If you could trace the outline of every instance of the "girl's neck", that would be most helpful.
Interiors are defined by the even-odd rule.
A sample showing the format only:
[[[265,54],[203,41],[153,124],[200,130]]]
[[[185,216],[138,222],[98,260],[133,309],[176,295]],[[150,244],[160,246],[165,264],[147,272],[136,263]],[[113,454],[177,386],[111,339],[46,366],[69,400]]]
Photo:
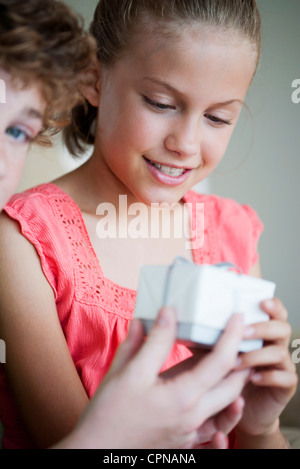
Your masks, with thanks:
[[[96,215],[97,209],[101,204],[109,204],[114,207],[116,213],[121,220],[124,217],[128,218],[128,213],[127,209],[137,203],[141,203],[115,176],[100,158],[94,153],[88,161],[72,172],[54,181],[54,183],[67,193],[69,194],[79,207],[82,213],[90,215]],[[147,209],[149,218],[153,213],[153,207],[142,204],[143,214]],[[163,210],[160,206],[159,211]]]
[[[99,204],[104,203],[112,204],[118,213],[119,209],[119,204],[120,196],[126,196],[127,204],[130,205],[139,202],[136,198],[120,180],[115,175],[101,158],[95,153],[94,153],[88,161],[82,167],[80,172],[82,179],[87,187],[84,189],[87,195],[86,199],[90,207],[94,210]]]

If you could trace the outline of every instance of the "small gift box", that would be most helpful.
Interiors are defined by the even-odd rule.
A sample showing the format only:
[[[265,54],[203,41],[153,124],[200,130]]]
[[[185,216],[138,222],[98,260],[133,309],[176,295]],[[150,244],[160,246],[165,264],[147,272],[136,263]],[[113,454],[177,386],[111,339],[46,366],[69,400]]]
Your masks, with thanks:
[[[230,270],[235,267],[230,264],[202,265],[195,264],[183,259],[176,259],[171,266],[144,266],[141,270],[134,317],[142,321],[146,334],[150,330],[161,306],[171,306],[176,310],[178,323],[178,341],[189,346],[213,346],[218,339],[231,315],[235,313],[244,313],[244,324],[247,325],[268,320],[269,316],[259,307],[262,300],[273,298],[276,286],[273,282],[249,276]],[[262,340],[243,340],[240,345],[239,351],[246,352],[262,347]]]

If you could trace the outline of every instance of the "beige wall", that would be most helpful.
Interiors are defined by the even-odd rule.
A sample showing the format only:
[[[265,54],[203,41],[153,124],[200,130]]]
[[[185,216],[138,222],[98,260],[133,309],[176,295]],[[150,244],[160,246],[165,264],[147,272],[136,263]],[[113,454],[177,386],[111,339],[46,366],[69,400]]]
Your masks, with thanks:
[[[294,104],[291,98],[293,90],[291,86],[293,81],[300,78],[300,0],[257,0],[263,17],[264,37],[264,49],[260,68],[247,98],[247,102],[252,114],[252,118],[244,111],[226,156],[215,174],[210,179],[211,191],[222,196],[231,197],[242,203],[249,203],[257,210],[265,225],[265,231],[259,244],[263,276],[278,283],[277,294],[284,302],[290,311],[290,320],[294,328],[300,330],[300,283],[299,279],[300,253],[300,212],[299,208],[300,194],[300,157],[299,153],[300,119],[300,104]],[[48,181],[74,167],[73,161],[59,144],[52,151],[36,149],[31,152],[20,188],[22,189],[41,182]],[[64,0],[82,13],[87,20],[92,17],[97,0]]]
[[[215,176],[211,178],[212,190],[221,195],[232,197],[243,203],[249,203],[256,208],[265,225],[265,230],[260,243],[261,263],[264,277],[274,280],[278,285],[277,294],[289,309],[291,325],[300,330],[300,282],[299,278],[300,252],[300,147],[300,104],[293,104],[291,97],[294,90],[291,86],[293,81],[300,78],[300,0],[257,0],[262,15],[264,32],[264,46],[261,64],[248,96],[247,102],[253,117],[252,121],[245,112],[227,154]]]

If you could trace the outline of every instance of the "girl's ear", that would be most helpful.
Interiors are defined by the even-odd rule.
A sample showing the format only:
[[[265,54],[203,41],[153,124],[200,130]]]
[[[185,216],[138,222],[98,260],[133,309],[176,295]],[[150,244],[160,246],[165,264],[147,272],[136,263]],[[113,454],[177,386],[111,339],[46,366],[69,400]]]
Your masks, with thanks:
[[[98,107],[100,98],[101,88],[101,70],[100,65],[97,59],[95,58],[90,65],[85,71],[82,76],[79,83],[79,89],[82,94],[93,107]]]

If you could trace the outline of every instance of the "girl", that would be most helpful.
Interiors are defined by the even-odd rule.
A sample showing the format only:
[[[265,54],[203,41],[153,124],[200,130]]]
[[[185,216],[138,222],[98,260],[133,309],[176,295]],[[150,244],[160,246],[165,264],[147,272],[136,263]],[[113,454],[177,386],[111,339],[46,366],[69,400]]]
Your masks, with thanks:
[[[124,339],[132,316],[140,267],[144,264],[171,263],[176,255],[183,255],[199,263],[233,262],[248,274],[260,275],[256,246],[262,227],[253,209],[213,196],[200,196],[191,191],[192,187],[211,173],[223,157],[257,66],[261,47],[259,14],[254,1],[228,0],[157,0],[115,1],[101,0],[96,10],[92,31],[98,42],[97,58],[81,87],[87,103],[74,109],[72,124],[66,132],[66,144],[75,154],[83,150],[86,144],[94,143],[94,151],[90,160],[77,170],[51,184],[43,185],[14,197],[5,209],[7,215],[2,217],[0,231],[3,254],[0,266],[1,276],[5,271],[15,281],[1,289],[1,323],[7,341],[11,343],[11,359],[7,369],[13,389],[31,432],[41,445],[46,441],[38,437],[43,432],[50,441],[68,431],[108,370],[117,347]],[[270,322],[246,329],[244,337],[259,337],[267,342],[262,350],[244,355],[238,364],[239,368],[254,368],[250,383],[244,388],[245,410],[235,432],[235,446],[239,448],[282,448],[287,446],[279,428],[279,415],[293,394],[296,386],[295,371],[288,354],[289,328],[286,322],[286,311],[278,299],[263,305],[271,318]],[[128,213],[119,202],[119,195],[126,195],[127,207],[137,203],[147,208],[147,223],[157,208],[164,216],[169,216],[168,207],[176,203],[174,217],[184,210],[187,202],[196,207],[198,202],[205,203],[204,244],[187,251],[185,236],[155,239],[128,235],[113,239],[107,238],[104,223],[99,223],[97,208],[109,203],[116,210],[118,231],[128,226]],[[164,364],[163,370],[190,357],[191,351],[177,344]],[[189,227],[196,225],[198,214],[194,209],[190,214]],[[22,373],[16,374],[16,364],[22,360]],[[221,397],[212,390],[210,396],[216,402]],[[18,284],[18,298],[12,284]],[[187,233],[187,227],[182,225],[182,233]]]
[[[174,312],[166,310],[160,312],[157,322],[147,343],[142,347],[143,332],[140,323],[134,322],[127,340],[122,346],[105,381],[73,432],[63,441],[56,445],[57,448],[114,446],[121,447],[136,444],[149,447],[157,442],[164,447],[186,445],[193,436],[193,443],[212,439],[214,448],[226,447],[226,434],[240,418],[243,402],[239,397],[247,372],[236,372],[226,376],[235,363],[238,346],[242,330],[240,320],[233,321],[214,352],[196,368],[179,379],[169,381],[166,387],[158,377],[159,370],[175,339],[175,319]],[[94,48],[94,41],[83,33],[77,17],[61,3],[50,0],[40,0],[29,0],[25,3],[19,0],[0,0],[0,78],[5,85],[5,100],[1,99],[0,130],[0,211],[11,195],[18,182],[30,141],[48,143],[46,135],[55,132],[68,121],[71,106],[82,99],[76,91],[78,77],[90,62]],[[1,369],[1,415],[6,427],[3,447],[29,447],[23,433],[20,419],[9,396],[4,374]],[[148,370],[145,380],[138,380],[141,387],[139,412],[132,386],[132,375],[141,375],[141,369]],[[219,368],[205,388],[189,391],[203,376],[208,366],[214,369]],[[195,398],[193,411],[174,405],[177,395]],[[16,374],[22,373],[23,361],[15,361],[8,340],[7,345],[8,364],[15,366]],[[208,402],[210,387],[222,394],[222,400]],[[219,353],[228,357],[228,367],[220,368]],[[161,420],[153,417],[163,411],[171,417]],[[113,406],[107,406],[108,396],[115,401]],[[0,329],[0,335],[5,334],[5,320]],[[9,280],[5,274],[1,279],[2,285]],[[190,430],[184,432],[183,420]],[[227,346],[233,341],[236,345],[231,349]],[[115,434],[116,423],[120,435]],[[13,321],[13,315],[9,315],[8,321]],[[131,421],[131,430],[128,437],[128,428]],[[60,55],[65,59],[59,63]],[[24,330],[20,334],[20,338],[25,335]],[[146,420],[147,428],[142,429]],[[46,16],[41,14],[41,6]],[[152,417],[151,430],[149,425]]]

